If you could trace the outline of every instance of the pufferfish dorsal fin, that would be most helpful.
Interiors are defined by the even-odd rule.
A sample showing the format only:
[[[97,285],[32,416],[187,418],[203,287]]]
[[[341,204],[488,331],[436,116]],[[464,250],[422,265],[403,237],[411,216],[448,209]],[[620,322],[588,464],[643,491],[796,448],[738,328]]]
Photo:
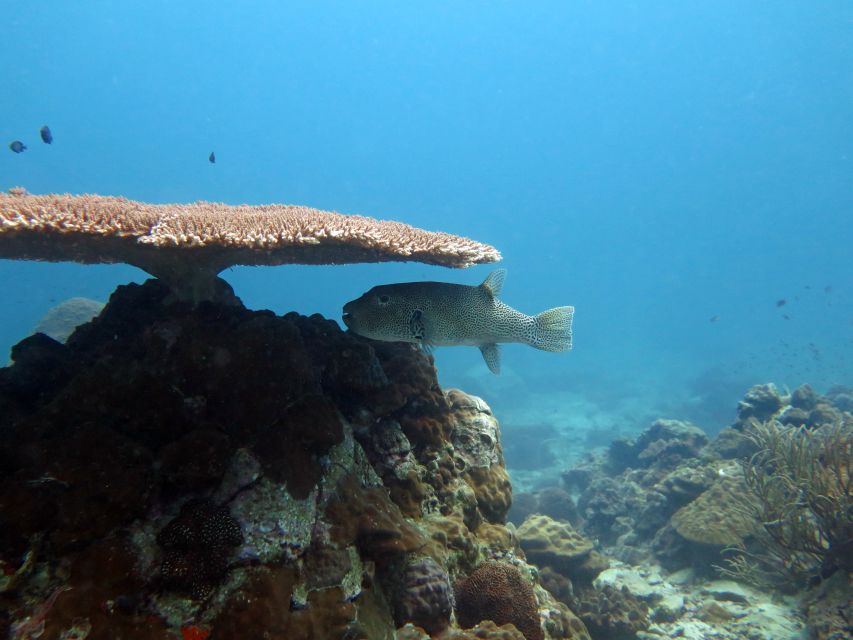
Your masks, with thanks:
[[[493,298],[497,298],[500,294],[506,277],[507,269],[497,269],[488,276],[480,286],[490,293]]]
[[[498,375],[500,372],[501,363],[499,345],[495,343],[487,343],[489,344],[484,344],[479,347],[486,363],[491,372]]]

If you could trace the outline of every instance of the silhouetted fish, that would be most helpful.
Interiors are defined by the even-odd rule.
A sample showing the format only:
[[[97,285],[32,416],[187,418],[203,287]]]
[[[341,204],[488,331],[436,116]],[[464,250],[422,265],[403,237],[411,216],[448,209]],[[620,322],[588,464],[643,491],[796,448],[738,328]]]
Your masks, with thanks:
[[[830,285],[828,285],[824,287],[824,292],[826,293],[830,293],[832,290],[832,286]]]
[[[53,140],[52,132],[49,127],[46,125],[40,129],[40,135],[43,142],[47,144],[51,144]]]
[[[12,151],[16,153],[21,153],[28,148],[20,141],[16,140],[10,143],[9,147]]]
[[[776,307],[780,307],[784,306],[787,302],[785,299],[781,299],[776,302]]]
[[[214,152],[211,152],[208,159],[210,163],[216,163],[216,159],[215,154]]]
[[[715,315],[711,317],[710,320],[711,323],[715,323],[719,318],[719,316],[717,315]]]

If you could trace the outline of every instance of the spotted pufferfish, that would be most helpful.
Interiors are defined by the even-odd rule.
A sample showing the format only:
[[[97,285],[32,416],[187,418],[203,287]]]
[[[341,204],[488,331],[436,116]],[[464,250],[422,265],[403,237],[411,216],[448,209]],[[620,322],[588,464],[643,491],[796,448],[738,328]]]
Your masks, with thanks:
[[[345,304],[343,308],[343,322],[353,333],[376,340],[416,343],[427,349],[438,346],[466,345],[479,347],[487,366],[495,374],[500,372],[500,343],[523,343],[544,351],[560,352],[572,350],[573,306],[555,307],[531,317],[505,304],[498,299],[506,276],[506,269],[500,269],[491,273],[481,285],[474,286],[440,282],[412,282],[375,286],[360,297]]]

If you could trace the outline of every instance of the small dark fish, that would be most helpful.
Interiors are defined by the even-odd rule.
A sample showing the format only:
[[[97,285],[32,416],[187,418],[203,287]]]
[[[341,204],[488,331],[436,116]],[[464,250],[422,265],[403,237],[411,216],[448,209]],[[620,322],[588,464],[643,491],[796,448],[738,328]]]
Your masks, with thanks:
[[[832,289],[832,285],[828,285],[824,287],[824,292],[828,294],[829,293],[831,293]]]
[[[40,129],[40,135],[43,142],[47,144],[51,144],[53,140],[52,132],[49,127],[46,125]]]
[[[783,318],[786,320],[790,320],[790,318],[787,314],[783,314]]]
[[[719,316],[717,315],[715,315],[710,318],[710,322],[713,323],[717,322],[719,318]]]
[[[784,306],[787,302],[787,300],[783,299],[781,299],[776,302],[776,307],[780,307]]]
[[[20,153],[27,149],[27,148],[20,140],[16,140],[10,143],[9,147],[12,151],[16,153]]]
[[[217,163],[216,162],[215,152],[211,152],[208,158],[209,162],[213,164]]]

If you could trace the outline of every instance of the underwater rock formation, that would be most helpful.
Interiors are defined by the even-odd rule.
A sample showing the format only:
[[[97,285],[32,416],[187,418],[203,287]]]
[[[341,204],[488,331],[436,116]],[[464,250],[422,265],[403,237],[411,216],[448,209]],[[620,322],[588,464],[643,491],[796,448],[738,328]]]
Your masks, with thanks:
[[[502,457],[499,424],[485,403],[461,392],[440,390],[430,358],[408,344],[372,343],[341,331],[336,323],[321,318],[248,310],[236,304],[175,302],[165,284],[153,280],[119,288],[99,316],[76,330],[63,345],[41,334],[25,339],[13,349],[13,365],[0,371],[0,586],[0,623],[17,630],[43,625],[42,638],[56,640],[85,629],[87,639],[175,637],[378,640],[441,633],[448,638],[589,638],[582,622],[541,586],[504,521],[512,493]],[[453,598],[452,584],[459,588],[496,563],[515,572],[505,580],[514,612],[510,620],[484,620],[493,610],[472,604],[469,596]]]

